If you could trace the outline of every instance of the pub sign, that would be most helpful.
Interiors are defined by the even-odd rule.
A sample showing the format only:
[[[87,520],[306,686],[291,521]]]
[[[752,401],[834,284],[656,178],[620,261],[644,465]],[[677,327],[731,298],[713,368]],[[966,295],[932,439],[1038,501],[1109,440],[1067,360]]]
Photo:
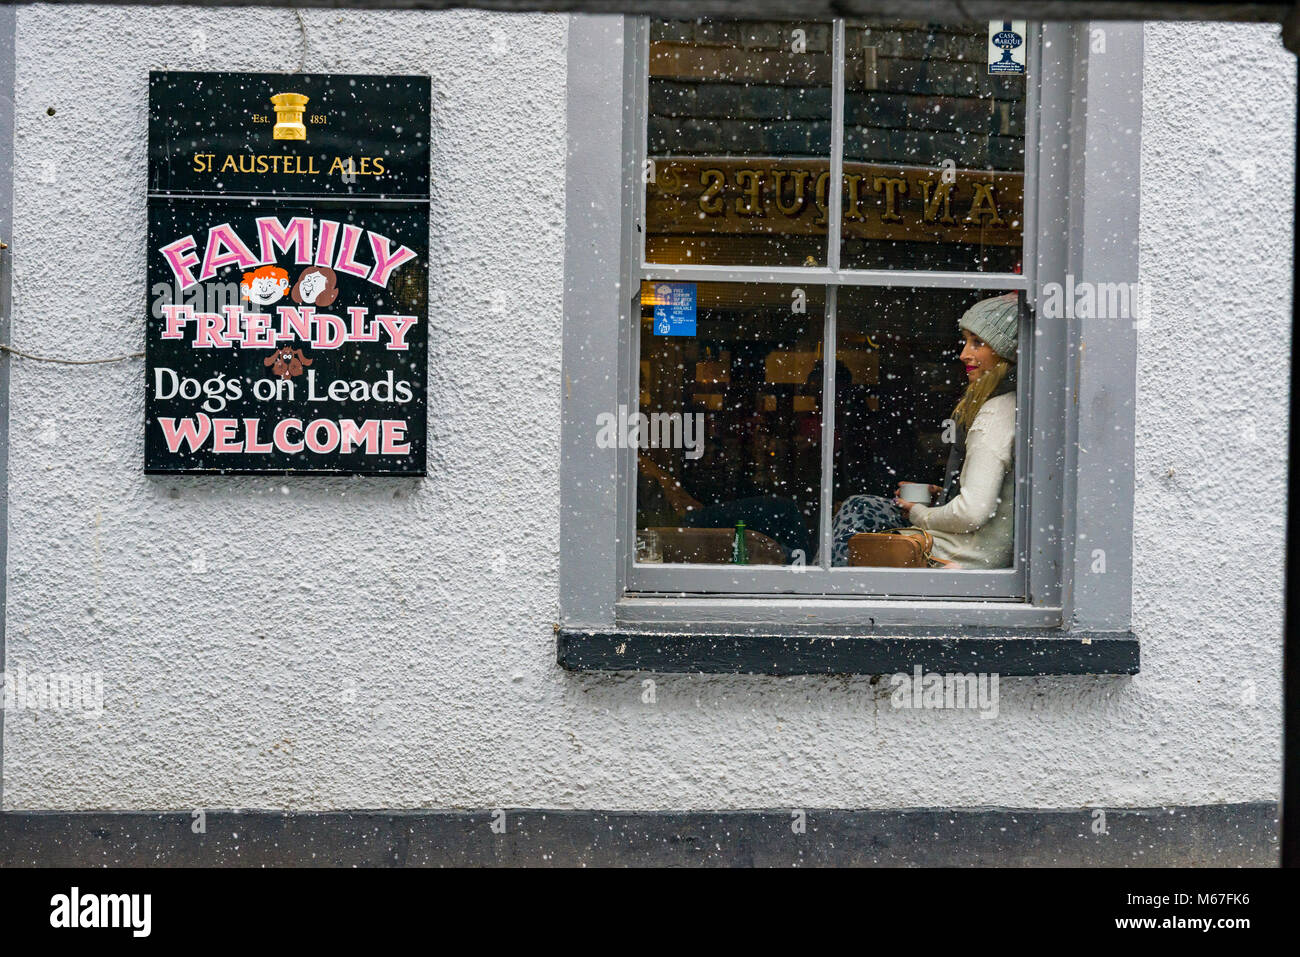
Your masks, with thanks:
[[[429,77],[173,72],[150,73],[145,472],[425,475],[430,91]]]

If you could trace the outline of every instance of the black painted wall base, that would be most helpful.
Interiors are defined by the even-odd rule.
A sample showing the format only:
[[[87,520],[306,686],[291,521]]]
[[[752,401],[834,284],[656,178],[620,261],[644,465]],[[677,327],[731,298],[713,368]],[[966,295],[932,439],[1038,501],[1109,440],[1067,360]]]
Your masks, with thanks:
[[[723,866],[1277,866],[1277,805],[1251,803],[1151,809],[908,809],[898,810],[782,809],[706,812],[644,812],[549,810],[277,812],[272,811],[140,812],[0,812],[0,866],[647,866],[670,865]]]

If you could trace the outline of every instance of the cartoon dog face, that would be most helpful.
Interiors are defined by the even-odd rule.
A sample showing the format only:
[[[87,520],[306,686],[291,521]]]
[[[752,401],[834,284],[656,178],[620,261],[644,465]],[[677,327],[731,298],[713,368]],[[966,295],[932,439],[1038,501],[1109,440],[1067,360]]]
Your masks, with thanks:
[[[281,378],[286,380],[303,374],[305,367],[312,365],[313,359],[304,357],[301,348],[286,347],[279,347],[269,356],[264,361],[264,366],[272,367],[272,372]]]

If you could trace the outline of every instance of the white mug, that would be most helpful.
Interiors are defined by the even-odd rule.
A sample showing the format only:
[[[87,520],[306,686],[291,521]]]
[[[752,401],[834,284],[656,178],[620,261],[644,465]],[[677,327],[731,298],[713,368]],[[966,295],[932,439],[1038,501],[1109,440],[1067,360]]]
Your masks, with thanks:
[[[930,505],[932,497],[928,485],[923,483],[901,483],[900,492],[900,498],[905,501],[926,505]]]

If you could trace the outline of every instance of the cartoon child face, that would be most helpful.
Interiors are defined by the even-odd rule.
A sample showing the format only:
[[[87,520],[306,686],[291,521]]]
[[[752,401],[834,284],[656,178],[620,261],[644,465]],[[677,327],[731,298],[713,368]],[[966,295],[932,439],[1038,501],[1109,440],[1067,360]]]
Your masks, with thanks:
[[[260,305],[269,305],[279,300],[287,293],[289,286],[288,280],[284,278],[264,277],[259,277],[252,280],[251,285],[245,284],[243,288],[246,294],[251,301]]]
[[[299,293],[303,302],[315,304],[317,298],[327,285],[327,279],[320,272],[309,272],[302,277],[299,284]]]

